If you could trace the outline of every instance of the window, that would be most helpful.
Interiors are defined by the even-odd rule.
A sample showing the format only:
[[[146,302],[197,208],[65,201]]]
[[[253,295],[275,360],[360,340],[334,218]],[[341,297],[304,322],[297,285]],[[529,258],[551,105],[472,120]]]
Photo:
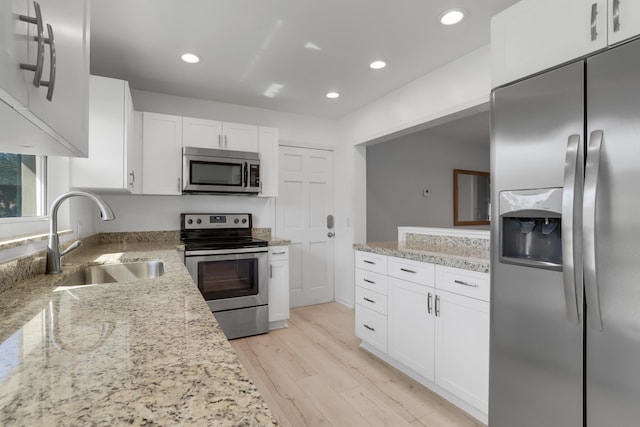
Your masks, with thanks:
[[[42,156],[5,153],[0,153],[0,218],[31,217],[45,216],[46,188],[45,182],[46,170],[46,157]]]

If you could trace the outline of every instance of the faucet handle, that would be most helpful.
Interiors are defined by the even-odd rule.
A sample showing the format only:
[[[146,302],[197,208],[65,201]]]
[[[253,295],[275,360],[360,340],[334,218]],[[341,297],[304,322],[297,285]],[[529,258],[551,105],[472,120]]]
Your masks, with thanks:
[[[78,240],[74,242],[62,252],[61,253],[60,255],[61,257],[72,251],[76,249],[83,244],[82,243],[80,240]]]

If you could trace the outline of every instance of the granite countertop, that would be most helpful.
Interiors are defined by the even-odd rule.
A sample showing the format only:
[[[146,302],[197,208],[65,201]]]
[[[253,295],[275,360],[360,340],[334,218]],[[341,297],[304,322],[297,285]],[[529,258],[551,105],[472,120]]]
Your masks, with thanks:
[[[0,294],[0,425],[92,425],[103,426],[126,425],[235,426],[240,425],[253,426],[276,425],[273,417],[190,277],[173,243],[154,242],[133,244],[113,243],[99,245],[74,258],[73,265],[65,265],[63,275],[40,275]],[[165,275],[155,279],[77,287],[60,287],[59,283],[71,273],[86,265],[151,259],[164,261]]]
[[[291,244],[291,240],[284,239],[276,237],[270,237],[269,241],[268,242],[269,246],[285,246]]]
[[[404,242],[393,241],[387,242],[357,243],[352,246],[356,250],[403,258],[480,272],[489,272],[490,261],[489,260],[489,252],[487,248],[476,245],[465,245],[458,242],[442,242],[437,244],[422,241]]]

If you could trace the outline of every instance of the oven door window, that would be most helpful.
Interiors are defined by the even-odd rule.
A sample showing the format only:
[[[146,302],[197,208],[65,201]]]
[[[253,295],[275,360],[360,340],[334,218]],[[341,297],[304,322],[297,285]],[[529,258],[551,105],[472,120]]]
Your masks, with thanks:
[[[252,258],[250,259],[218,260],[219,261],[202,261],[198,263],[198,287],[206,300],[212,300],[246,296],[258,294],[258,259]]]
[[[234,187],[243,187],[243,167],[242,163],[228,163],[218,162],[196,161],[190,161],[190,184],[195,185],[214,185]]]

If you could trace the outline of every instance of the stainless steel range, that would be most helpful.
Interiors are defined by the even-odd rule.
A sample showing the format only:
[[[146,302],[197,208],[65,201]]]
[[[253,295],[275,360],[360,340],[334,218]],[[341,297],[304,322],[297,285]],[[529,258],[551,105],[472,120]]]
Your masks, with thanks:
[[[252,238],[252,214],[201,214],[181,214],[181,239],[185,246],[185,265],[228,339],[236,338],[268,332],[268,241]]]

